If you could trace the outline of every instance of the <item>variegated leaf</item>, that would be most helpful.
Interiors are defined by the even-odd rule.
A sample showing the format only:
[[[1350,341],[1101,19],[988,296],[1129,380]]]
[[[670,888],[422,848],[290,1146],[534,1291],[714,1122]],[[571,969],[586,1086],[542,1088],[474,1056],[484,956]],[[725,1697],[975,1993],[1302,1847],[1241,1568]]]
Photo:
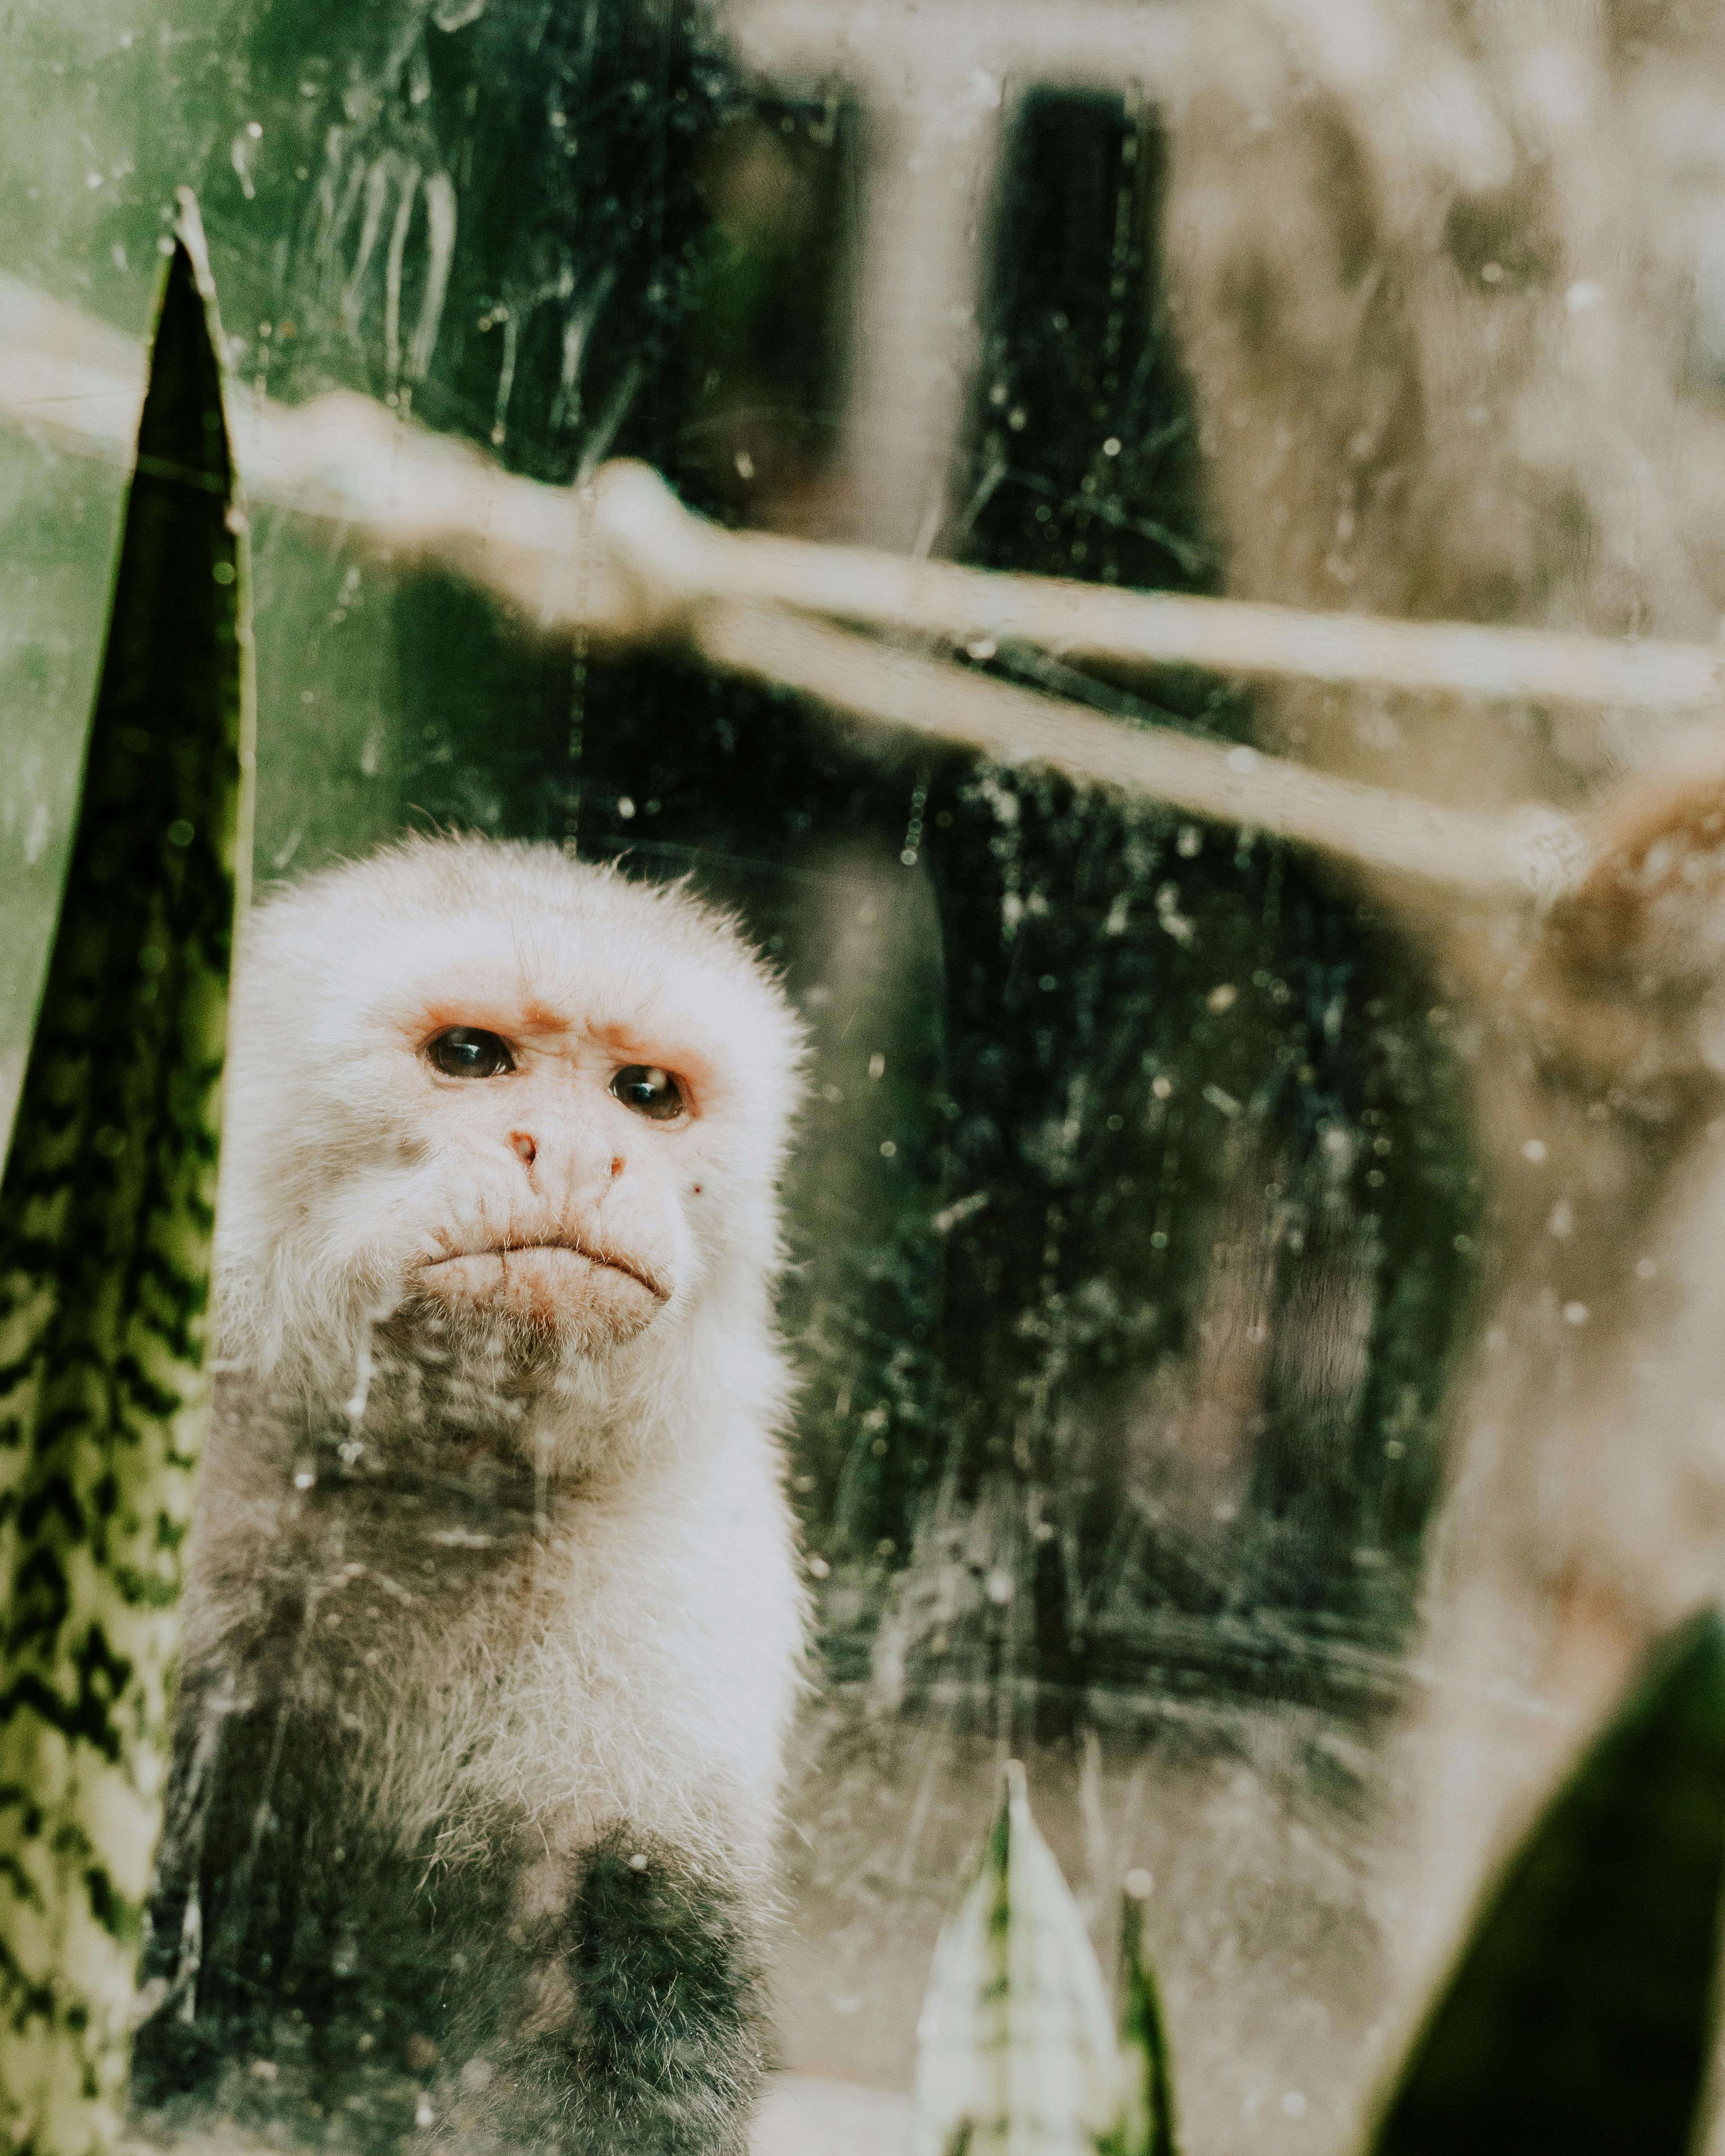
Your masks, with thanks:
[[[13,2149],[40,2156],[100,2156],[117,2138],[141,1911],[160,1820],[180,1561],[204,1407],[204,1344],[231,941],[249,846],[249,747],[242,534],[236,512],[207,270],[188,197],[167,273],[67,884],[0,1199],[0,2100]]]
[[[1106,1990],[1080,1912],[1030,1813],[1022,1767],[1009,1765],[1002,1802],[977,1870],[938,1941],[919,2030],[916,2148],[918,2156],[949,2156],[956,2146],[972,2156],[1091,2156],[1119,2141],[1126,2128],[1126,2082]]]

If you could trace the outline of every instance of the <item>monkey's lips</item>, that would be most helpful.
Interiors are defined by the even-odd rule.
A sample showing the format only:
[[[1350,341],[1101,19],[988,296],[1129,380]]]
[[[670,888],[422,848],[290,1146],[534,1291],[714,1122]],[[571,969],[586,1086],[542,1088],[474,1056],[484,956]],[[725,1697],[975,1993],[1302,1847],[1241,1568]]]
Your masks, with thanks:
[[[418,1275],[425,1292],[455,1308],[508,1313],[543,1331],[584,1337],[594,1342],[631,1337],[648,1324],[670,1296],[670,1289],[647,1264],[623,1253],[598,1248],[571,1235],[504,1241],[428,1260]]]

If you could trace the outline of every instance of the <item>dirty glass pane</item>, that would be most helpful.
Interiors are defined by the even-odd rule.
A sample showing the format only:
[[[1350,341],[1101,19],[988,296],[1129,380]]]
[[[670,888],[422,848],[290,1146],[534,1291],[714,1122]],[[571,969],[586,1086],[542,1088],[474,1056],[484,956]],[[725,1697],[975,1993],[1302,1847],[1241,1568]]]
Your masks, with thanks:
[[[809,1029],[808,1091],[788,1168],[778,1321],[798,1378],[784,1439],[813,1633],[767,1951],[774,2032],[762,2147],[905,2147],[918,2004],[939,1926],[1014,1758],[1106,1962],[1123,1877],[1144,1874],[1190,2149],[1332,2148],[1356,2124],[1527,1758],[1555,1758],[1651,1634],[1712,1584],[1712,1452],[1614,1451],[1594,1426],[1651,1427],[1615,1342],[1664,1369],[1666,1421],[1699,1398],[1694,1303],[1679,1377],[1650,1310],[1709,1107],[1716,1062],[1620,1049],[1601,1012],[1681,992],[1615,955],[1632,931],[1583,924],[1561,948],[1461,901],[1036,764],[1014,766],[706,669],[674,640],[624,655],[542,632],[452,568],[392,561],[339,527],[263,508],[254,518],[260,890],[418,831],[548,842],[732,908]],[[557,488],[637,457],[716,522],[1099,584],[1436,619],[1711,639],[1725,601],[1712,495],[1724,368],[1721,57],[1705,11],[1614,9],[1516,33],[1489,9],[1114,8],[685,6],[666,0],[21,0],[0,23],[0,270],[133,341],[143,336],[176,186],[200,199],[238,396],[295,404],[346,389]],[[463,2034],[429,2012],[423,1878],[354,1887],[292,1806],[293,1761],[256,1768],[243,1892],[202,1912],[208,1974],[141,2092],[141,2130],[381,2150],[444,2129],[521,2138],[485,2098],[505,1998]],[[1654,757],[1634,711],[1234,681],[982,639],[934,654],[991,678],[1464,808],[1580,803]],[[64,860],[124,480],[26,424],[0,432],[4,1070],[20,1070]],[[481,1867],[433,1942],[511,1920]],[[1462,1807],[1479,1758],[1494,1760],[1476,1829],[1434,1830],[1432,1791]],[[1614,182],[1586,166],[1609,117]]]

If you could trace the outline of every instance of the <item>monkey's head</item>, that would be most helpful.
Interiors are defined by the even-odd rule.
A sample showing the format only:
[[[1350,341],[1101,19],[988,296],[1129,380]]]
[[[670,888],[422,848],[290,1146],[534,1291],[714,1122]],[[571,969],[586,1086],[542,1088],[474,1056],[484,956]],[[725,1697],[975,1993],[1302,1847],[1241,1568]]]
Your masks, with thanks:
[[[466,1362],[516,1386],[604,1370],[639,1376],[702,1319],[758,1335],[778,1251],[775,1188],[798,1086],[800,1029],[774,978],[728,921],[685,893],[567,860],[554,847],[418,839],[313,878],[260,906],[249,922],[236,984],[218,1237],[218,1320],[224,1352],[347,1383],[341,1365],[381,1333],[436,1362]]]

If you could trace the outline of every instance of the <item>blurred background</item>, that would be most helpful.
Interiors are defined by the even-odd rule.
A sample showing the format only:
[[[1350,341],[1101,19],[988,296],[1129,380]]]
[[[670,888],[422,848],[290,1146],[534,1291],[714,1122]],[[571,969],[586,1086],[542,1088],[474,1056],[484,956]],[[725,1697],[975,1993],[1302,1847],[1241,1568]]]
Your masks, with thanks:
[[[848,720],[665,657],[612,660],[540,636],[451,577],[394,569],[325,530],[266,512],[254,524],[261,886],[432,825],[558,841],[646,876],[693,875],[780,959],[816,1049],[789,1199],[795,1260],[782,1312],[803,1375],[790,1464],[819,1614],[821,1681],[802,1732],[778,1991],[784,2067],[855,2088],[871,2135],[891,2130],[933,1936],[1011,1755],[1106,1949],[1121,1876],[1144,1869],[1192,2150],[1337,2146],[1407,2014],[1409,1852],[1430,1768],[1425,1630],[1442,1504],[1466,1449],[1469,1375],[1517,1309],[1557,1294],[1526,1253],[1587,1243],[1584,1196],[1515,1182],[1531,1143],[1611,1217],[1614,1188],[1584,1129],[1566,1156],[1458,955],[1493,933],[1241,831]],[[1675,0],[12,0],[0,23],[0,270],[141,337],[177,184],[201,198],[236,383],[289,403],[348,387],[557,485],[634,454],[720,521],[1093,582],[1419,617],[1713,639],[1725,606],[1725,33],[1714,8]],[[0,434],[0,1065],[19,1073],[59,888],[121,507],[121,479],[23,430]],[[1244,742],[1458,806],[1583,802],[1657,752],[1633,716],[1296,688],[1245,693],[1196,674],[1104,671],[988,642],[941,654],[1144,723]],[[1529,1498],[1513,1565],[1556,1607],[1576,1576]]]

